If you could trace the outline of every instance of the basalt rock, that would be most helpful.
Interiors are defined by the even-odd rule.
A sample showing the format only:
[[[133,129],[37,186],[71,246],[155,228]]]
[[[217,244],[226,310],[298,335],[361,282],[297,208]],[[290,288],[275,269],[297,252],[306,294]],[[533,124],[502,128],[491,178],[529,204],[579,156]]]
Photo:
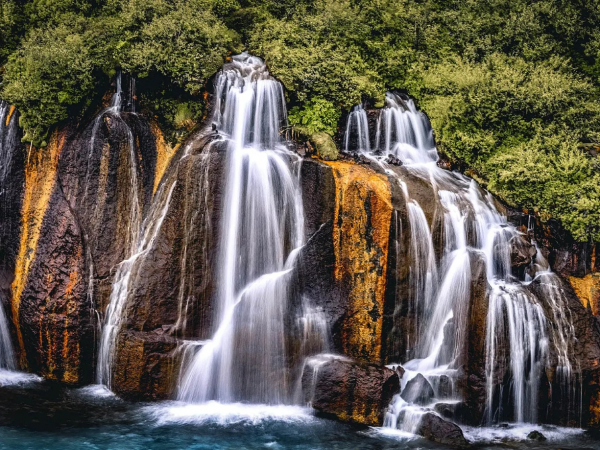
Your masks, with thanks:
[[[398,391],[400,387],[399,377],[397,372],[381,366],[357,363],[349,360],[333,358],[324,362],[319,360],[307,363],[302,379],[302,383],[305,400],[322,415],[334,417],[341,421],[373,426],[382,426],[384,410]]]
[[[457,381],[458,389],[462,394],[465,401],[465,412],[462,416],[462,421],[476,426],[481,423],[484,412],[486,393],[486,350],[485,346],[487,317],[489,304],[489,289],[487,281],[485,260],[481,254],[470,252],[471,268],[471,284],[467,326],[466,347],[462,366],[459,370],[460,375]]]
[[[139,226],[153,195],[157,172],[157,142],[150,125],[142,116],[104,112],[85,128],[68,127],[53,135],[47,148],[39,150],[34,148],[28,149],[25,166],[25,178],[21,214],[21,233],[12,286],[12,309],[21,367],[67,384],[81,384],[91,382],[95,367],[96,331],[109,298],[117,264],[127,258],[133,246],[132,231]],[[132,222],[133,198],[138,198],[139,212],[136,223]],[[160,158],[169,158],[164,151]]]
[[[156,209],[149,211],[161,225],[156,229],[152,247],[135,261],[130,277],[130,286],[126,310],[127,319],[120,334],[115,369],[115,389],[122,397],[137,399],[167,399],[173,392],[178,356],[174,350],[180,339],[200,338],[207,339],[214,333],[214,303],[215,289],[213,268],[216,264],[216,246],[218,242],[218,218],[220,214],[222,191],[222,175],[225,158],[218,144],[211,146],[209,151],[205,145],[210,139],[198,139],[198,146],[190,150],[187,156],[177,155],[157,193]]]
[[[518,235],[511,239],[511,255],[511,266],[514,268],[525,266],[531,264],[532,258],[536,254],[536,250],[529,240],[526,239],[522,236]]]
[[[311,160],[305,160],[302,169],[302,189],[306,218],[307,242],[301,253],[299,268],[300,293],[312,299],[321,307],[331,327],[333,342],[336,351],[351,357],[368,362],[379,362],[381,357],[382,328],[385,298],[387,262],[392,209],[390,185],[387,178],[363,166],[347,162],[329,162],[325,164]]]
[[[435,395],[433,388],[427,379],[420,373],[413,378],[409,380],[401,394],[401,396],[406,402],[421,405],[426,405],[432,402]]]
[[[177,350],[178,340],[157,330],[152,333],[148,333],[126,330],[121,335],[119,339],[114,380],[114,388],[118,395],[133,400],[163,400],[170,397],[174,389],[177,371],[177,364],[181,359]]]
[[[339,324],[339,344],[344,354],[366,361],[375,362],[380,360],[386,281],[385,277],[389,244],[389,233],[392,211],[390,183],[386,178],[361,166],[345,163],[328,163],[332,168],[336,186],[333,225],[333,246],[335,258],[335,268],[333,273],[335,282],[347,286],[348,300],[344,316]]]
[[[435,442],[457,448],[464,448],[469,446],[468,442],[465,438],[463,433],[459,426],[443,419],[434,413],[428,412],[423,415],[418,426],[415,431],[415,433]]]
[[[446,403],[436,403],[434,410],[443,417],[454,422],[465,422],[464,417],[468,416],[469,412],[464,402],[450,402]]]
[[[553,274],[545,274],[537,277],[529,287],[540,301],[547,320],[552,328],[549,333],[550,341],[550,366],[555,367],[558,363],[559,347],[564,346],[559,327],[563,328],[562,333],[568,333],[572,329],[573,336],[568,339],[566,350],[571,364],[577,368],[572,375],[571,389],[581,393],[579,398],[562,398],[561,391],[562,381],[560,375],[552,371],[547,372],[548,393],[542,392],[541,401],[543,407],[544,397],[553,404],[546,417],[546,408],[541,408],[541,418],[546,422],[570,426],[578,426],[578,420],[593,427],[600,425],[598,412],[600,403],[597,385],[594,381],[600,368],[600,322],[581,303],[568,283],[560,280]],[[573,327],[564,327],[565,321]],[[553,277],[553,283],[549,283],[549,277]],[[580,418],[580,411],[584,416]]]

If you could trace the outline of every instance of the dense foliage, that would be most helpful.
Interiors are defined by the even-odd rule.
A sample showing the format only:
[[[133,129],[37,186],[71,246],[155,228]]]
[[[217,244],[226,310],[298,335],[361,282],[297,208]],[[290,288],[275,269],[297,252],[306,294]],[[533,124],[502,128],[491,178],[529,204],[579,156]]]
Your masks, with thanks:
[[[51,128],[65,119],[93,113],[117,70],[137,76],[141,105],[170,129],[174,140],[201,117],[207,81],[218,69],[229,54],[245,49],[265,58],[273,74],[285,84],[290,108],[290,123],[306,134],[335,133],[342,114],[361,101],[382,107],[385,90],[394,89],[409,93],[430,117],[442,153],[510,204],[535,211],[543,220],[558,218],[578,240],[600,240],[600,183],[597,159],[587,151],[600,141],[600,0],[119,0],[0,0],[0,95],[19,107],[26,139],[40,145]]]

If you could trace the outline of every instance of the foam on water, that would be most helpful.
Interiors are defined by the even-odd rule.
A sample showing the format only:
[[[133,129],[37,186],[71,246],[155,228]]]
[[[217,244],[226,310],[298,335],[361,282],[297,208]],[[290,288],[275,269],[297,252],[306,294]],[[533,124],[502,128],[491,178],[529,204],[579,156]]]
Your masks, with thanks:
[[[212,423],[220,425],[228,425],[241,423],[251,425],[259,425],[265,422],[305,423],[316,420],[310,408],[288,405],[276,405],[233,403],[222,403],[215,401],[211,401],[201,404],[192,404],[180,402],[169,402],[145,408],[146,412],[155,420],[157,425],[180,424],[194,424],[198,425]]]
[[[10,370],[0,369],[0,386],[4,387],[9,386],[22,385],[40,382],[43,380],[42,377],[32,374],[21,372],[14,371]]]
[[[104,385],[100,384],[95,384],[86,386],[77,390],[77,393],[85,397],[96,398],[119,398],[113,392]]]
[[[504,427],[474,427],[464,426],[462,427],[465,437],[474,444],[489,444],[504,443],[507,441],[531,441],[526,437],[531,431],[540,431],[548,441],[553,442],[568,441],[574,437],[583,436],[585,431],[579,428],[556,427],[555,426],[518,423],[516,424],[508,424]]]

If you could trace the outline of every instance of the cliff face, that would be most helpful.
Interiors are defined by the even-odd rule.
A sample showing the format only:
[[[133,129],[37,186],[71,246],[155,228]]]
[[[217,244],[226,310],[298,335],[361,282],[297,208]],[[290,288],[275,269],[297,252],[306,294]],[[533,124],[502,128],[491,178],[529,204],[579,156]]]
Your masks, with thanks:
[[[20,367],[61,383],[80,385],[93,381],[98,349],[98,333],[114,288],[115,274],[122,261],[131,257],[126,303],[116,345],[113,388],[120,396],[135,399],[166,399],[174,396],[181,363],[192,340],[211,338],[215,330],[215,270],[222,208],[225,147],[218,135],[197,133],[176,150],[167,146],[157,126],[138,115],[106,113],[83,129],[67,128],[54,134],[47,149],[25,148],[11,141],[9,168],[2,175],[2,224],[0,292],[12,321]],[[441,208],[430,185],[399,166],[386,171],[374,163],[346,160],[329,163],[308,157],[301,162],[300,178],[305,214],[306,245],[302,248],[296,273],[295,299],[310,298],[321,310],[330,328],[332,350],[364,364],[386,364],[407,360],[415,337],[415,313],[410,307],[411,227],[400,179],[419,203],[434,237],[435,252],[439,256],[442,247]],[[600,329],[596,318],[599,290],[595,272],[582,275],[578,264],[562,264],[560,271],[576,337],[582,346],[573,350],[580,361],[584,420],[594,427],[599,423],[600,375]],[[490,289],[485,278],[485,260],[476,252],[470,252],[471,282],[467,307],[465,340],[460,356],[458,387],[465,404],[459,420],[476,424],[482,421],[485,398],[485,338]],[[354,410],[348,415],[354,422],[375,424],[382,419],[379,410],[371,407],[362,415]],[[568,405],[554,405],[547,419],[555,422]],[[556,262],[572,258],[548,244]],[[556,389],[552,372],[548,374],[542,390]],[[287,342],[290,354],[299,347],[291,330]],[[555,321],[551,304],[542,305],[549,322]],[[376,372],[345,367],[348,373]],[[7,118],[5,127],[14,123],[16,114]]]
[[[16,347],[21,367],[57,381],[77,385],[91,382],[94,374],[96,342],[99,320],[107,305],[115,268],[126,256],[130,246],[131,190],[137,188],[142,209],[147,207],[153,196],[158,157],[169,160],[169,152],[165,150],[159,134],[155,137],[146,121],[135,116],[125,117],[104,114],[83,130],[67,128],[53,135],[47,148],[41,149],[17,146],[23,153],[22,184],[12,192],[21,192],[19,242],[11,290],[11,309],[16,338]],[[163,145],[163,151],[157,151],[157,142]],[[12,229],[3,223],[3,230]],[[140,181],[133,186],[132,178]],[[13,177],[18,183],[19,173]]]

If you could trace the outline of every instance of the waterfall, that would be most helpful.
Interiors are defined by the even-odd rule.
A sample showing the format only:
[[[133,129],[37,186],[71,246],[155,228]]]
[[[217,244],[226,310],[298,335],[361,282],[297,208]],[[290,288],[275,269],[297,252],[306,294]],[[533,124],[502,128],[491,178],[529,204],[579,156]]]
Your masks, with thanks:
[[[368,120],[366,112],[362,105],[358,105],[353,108],[348,117],[344,141],[344,150],[349,153],[351,146],[350,138],[354,135],[356,137],[355,148],[351,149],[360,153],[369,153],[371,149],[368,126]]]
[[[384,170],[392,179],[396,178],[404,193],[408,219],[410,269],[408,282],[410,313],[414,315],[416,333],[405,353],[414,357],[410,360],[401,362],[406,371],[402,385],[420,373],[430,382],[435,392],[435,402],[461,401],[461,395],[454,387],[466,354],[468,317],[470,307],[473,263],[484,260],[489,303],[486,321],[485,355],[486,401],[485,420],[489,423],[501,420],[513,420],[519,422],[536,422],[541,381],[549,364],[551,343],[557,354],[556,370],[564,399],[574,395],[573,380],[574,365],[569,357],[574,340],[574,332],[560,283],[539,254],[535,259],[538,268],[534,281],[539,282],[543,295],[536,296],[529,287],[532,279],[520,280],[513,275],[511,268],[511,242],[522,235],[497,209],[491,195],[483,192],[472,179],[437,168],[438,156],[431,127],[426,116],[418,111],[412,99],[393,93],[387,93],[385,107],[381,110],[377,122],[374,148],[367,151],[361,142],[371,142],[362,134],[368,130],[367,117],[362,107],[356,107],[350,115],[344,141],[347,151],[360,152]],[[433,231],[418,201],[411,197],[407,184],[402,180],[404,174],[426,181],[435,194],[431,201],[439,220],[440,248],[436,257]],[[397,395],[388,410],[384,425],[410,432],[415,429],[424,411],[431,410],[434,405],[420,406],[409,404]],[[402,169],[394,171],[384,162],[391,154],[403,163]],[[439,390],[441,377],[449,377],[452,389]],[[544,304],[556,315],[550,319],[557,325],[551,328],[544,311]]]
[[[127,229],[125,247],[125,254],[130,256],[118,265],[113,282],[108,306],[102,328],[97,361],[97,371],[96,382],[111,387],[113,367],[118,334],[121,328],[133,263],[148,249],[152,236],[146,233],[141,240],[140,233],[142,222],[142,206],[140,196],[141,185],[138,175],[136,148],[132,130],[121,116],[122,93],[121,84],[121,72],[116,77],[116,90],[110,102],[110,106],[102,111],[93,122],[88,161],[91,160],[91,156],[94,151],[95,139],[99,125],[106,115],[118,120],[124,128],[127,136],[129,168],[129,216],[127,220]],[[88,285],[88,301],[93,305],[93,262],[90,257],[90,278]],[[87,188],[90,180],[87,180],[84,199],[88,192]]]
[[[278,132],[287,121],[282,85],[271,77],[261,59],[241,53],[225,66],[216,79],[216,99],[213,120],[220,132],[228,137],[225,199],[219,248],[218,277],[218,327],[211,340],[205,343],[182,371],[178,394],[180,400],[197,403],[212,400],[224,402],[247,401],[257,403],[278,404],[290,401],[292,390],[286,359],[284,319],[291,292],[291,276],[303,237],[303,212],[298,180],[294,170],[299,170],[296,156],[287,149]]]
[[[412,99],[404,99],[399,95],[387,92],[386,97],[386,107],[381,110],[377,125],[375,148],[378,152],[385,155],[392,154],[406,164],[426,163],[437,161],[438,157],[433,137],[433,132],[426,116],[417,110]]]
[[[7,187],[7,177],[13,164],[14,152],[18,145],[17,140],[17,122],[16,118],[12,117],[14,110],[8,103],[0,100],[0,186],[3,198]],[[7,319],[2,302],[0,297],[0,369],[16,370],[16,361],[11,341],[11,336]],[[2,216],[6,215],[4,212],[8,206],[4,203],[0,206],[3,210]]]

